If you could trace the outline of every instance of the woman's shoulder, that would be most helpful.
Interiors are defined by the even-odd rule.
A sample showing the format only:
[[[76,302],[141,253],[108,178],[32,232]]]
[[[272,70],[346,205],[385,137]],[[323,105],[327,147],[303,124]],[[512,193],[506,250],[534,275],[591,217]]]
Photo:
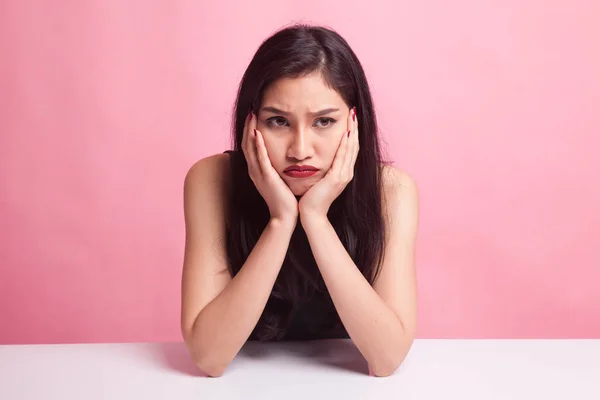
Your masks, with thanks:
[[[230,171],[230,159],[231,155],[230,152],[224,152],[211,155],[195,161],[190,167],[186,175],[192,179],[200,179],[221,177],[227,176]]]
[[[185,177],[184,188],[185,192],[194,192],[199,191],[208,192],[215,196],[226,198],[226,191],[228,187],[230,174],[231,170],[230,165],[230,154],[226,153],[218,153],[203,158],[193,163],[188,170]]]
[[[402,190],[416,190],[417,184],[414,178],[405,171],[391,164],[386,164],[382,166],[382,184],[383,188],[386,193],[395,192]]]
[[[418,215],[419,201],[419,190],[415,179],[405,171],[393,165],[384,165],[382,169],[382,186],[384,205],[388,215],[394,215],[399,213],[415,215]]]

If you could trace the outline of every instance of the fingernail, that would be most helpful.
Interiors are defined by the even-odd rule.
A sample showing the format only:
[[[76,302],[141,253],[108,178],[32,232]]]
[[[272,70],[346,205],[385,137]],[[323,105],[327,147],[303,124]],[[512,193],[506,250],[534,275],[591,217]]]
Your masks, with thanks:
[[[347,136],[348,138],[350,136],[350,132],[352,131],[348,131]]]
[[[356,111],[356,107],[353,107],[352,118],[353,116],[353,121],[355,121]]]
[[[255,138],[256,136],[257,132],[256,134],[256,129],[254,129],[254,134]]]

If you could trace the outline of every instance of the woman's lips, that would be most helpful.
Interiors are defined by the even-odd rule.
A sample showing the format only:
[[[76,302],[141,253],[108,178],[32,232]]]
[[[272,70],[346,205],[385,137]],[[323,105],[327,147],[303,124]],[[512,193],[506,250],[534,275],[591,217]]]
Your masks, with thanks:
[[[319,170],[318,168],[311,166],[306,166],[303,165],[299,166],[290,166],[284,170],[284,174],[294,178],[304,178],[309,177],[317,173]]]
[[[295,178],[304,178],[309,177],[317,173],[319,171],[313,170],[292,170],[288,171],[283,172],[289,176]]]

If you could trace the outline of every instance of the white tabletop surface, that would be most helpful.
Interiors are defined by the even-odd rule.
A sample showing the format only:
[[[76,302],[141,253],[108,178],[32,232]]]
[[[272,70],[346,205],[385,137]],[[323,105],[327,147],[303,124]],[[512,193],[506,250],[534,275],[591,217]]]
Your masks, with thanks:
[[[56,345],[0,345],[0,400],[36,399],[195,399],[199,400],[258,399],[333,399],[462,399],[578,399],[600,399],[600,340],[443,340],[417,339],[403,364],[392,376],[384,378],[369,376],[366,364],[350,340],[280,343],[248,343],[220,378],[209,378],[199,374],[182,343],[86,344]]]

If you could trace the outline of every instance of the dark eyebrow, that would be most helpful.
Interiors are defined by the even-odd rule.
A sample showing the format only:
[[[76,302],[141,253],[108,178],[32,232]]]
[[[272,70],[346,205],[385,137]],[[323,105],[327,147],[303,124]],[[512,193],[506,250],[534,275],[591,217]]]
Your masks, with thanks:
[[[339,109],[337,108],[328,108],[312,113],[309,114],[315,116],[320,116],[339,111]],[[264,107],[263,106],[262,111],[275,113],[276,114],[280,114],[288,116],[291,113],[283,111],[273,107]]]

